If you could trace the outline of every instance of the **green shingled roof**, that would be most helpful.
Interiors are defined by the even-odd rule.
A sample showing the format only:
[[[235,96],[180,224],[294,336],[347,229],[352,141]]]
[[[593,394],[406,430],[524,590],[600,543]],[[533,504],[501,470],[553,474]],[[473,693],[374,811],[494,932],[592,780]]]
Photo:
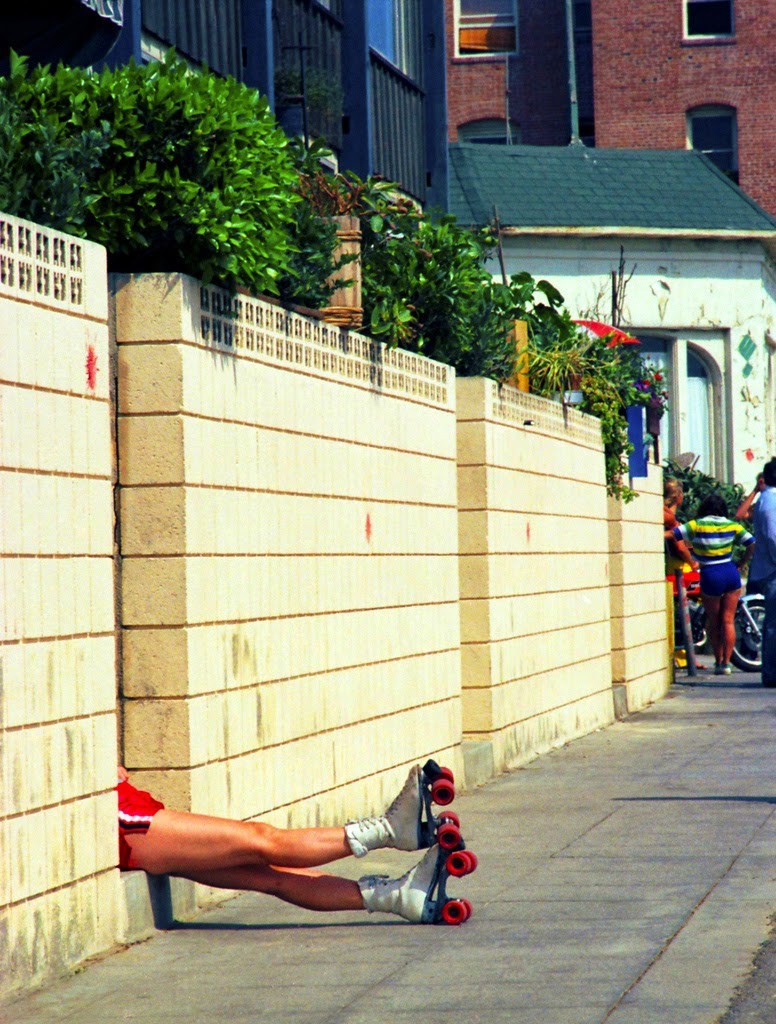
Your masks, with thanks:
[[[483,145],[469,143],[450,146],[450,210],[463,225],[482,225],[493,220],[495,205],[502,226],[527,229],[532,227],[625,228],[689,231],[776,232],[776,221],[699,153],[691,150],[633,150],[588,148],[583,146],[551,147]]]

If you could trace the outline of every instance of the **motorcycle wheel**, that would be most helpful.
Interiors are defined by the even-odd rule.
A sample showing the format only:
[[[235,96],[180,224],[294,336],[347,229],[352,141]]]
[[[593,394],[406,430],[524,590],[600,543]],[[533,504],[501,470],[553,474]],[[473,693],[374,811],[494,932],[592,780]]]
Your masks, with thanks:
[[[734,647],[731,656],[731,660],[736,667],[744,671],[757,672],[761,671],[762,663],[762,632],[765,615],[765,602],[763,598],[755,596],[748,599],[746,603],[749,612],[759,632],[759,636],[754,632],[744,613],[741,605],[737,608],[734,621],[736,638]]]
[[[708,638],[705,609],[700,601],[689,600],[689,605],[690,619],[694,650],[698,654],[702,653],[706,646]]]

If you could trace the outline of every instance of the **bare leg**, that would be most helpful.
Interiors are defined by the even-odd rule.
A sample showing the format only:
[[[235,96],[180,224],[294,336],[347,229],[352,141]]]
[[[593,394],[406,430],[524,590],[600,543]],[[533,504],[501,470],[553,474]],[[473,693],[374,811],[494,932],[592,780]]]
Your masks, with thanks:
[[[720,599],[720,644],[723,656],[722,660],[727,665],[730,661],[733,648],[735,644],[735,615],[741,590],[725,593]]]
[[[127,836],[132,852],[132,865],[155,874],[166,873],[190,877],[194,873],[220,871],[240,867],[280,867],[303,868],[326,864],[350,855],[351,851],[343,828],[278,829],[264,823],[239,821],[164,809],[156,814],[146,835]]]
[[[707,614],[707,623],[709,631],[711,643],[716,663],[719,664],[725,662],[723,647],[720,628],[720,598],[702,594],[702,602]]]
[[[357,882],[305,869],[285,869],[268,866],[247,866],[196,872],[188,872],[183,876],[201,884],[221,888],[265,893],[297,906],[316,911],[364,910],[364,902]]]

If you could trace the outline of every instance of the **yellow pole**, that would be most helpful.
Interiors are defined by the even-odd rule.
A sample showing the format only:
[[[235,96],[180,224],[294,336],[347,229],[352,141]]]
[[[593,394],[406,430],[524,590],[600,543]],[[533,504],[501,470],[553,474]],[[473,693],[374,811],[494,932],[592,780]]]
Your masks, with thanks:
[[[529,381],[528,358],[528,326],[526,321],[516,320],[512,332],[515,342],[517,357],[515,373],[509,382],[520,391],[529,392]]]

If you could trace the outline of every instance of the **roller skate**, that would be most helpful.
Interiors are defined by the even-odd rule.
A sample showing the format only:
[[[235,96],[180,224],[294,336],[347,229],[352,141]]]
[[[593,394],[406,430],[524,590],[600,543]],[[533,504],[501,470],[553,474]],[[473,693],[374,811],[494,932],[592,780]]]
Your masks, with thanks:
[[[461,844],[460,848],[451,854],[436,844],[431,847],[419,863],[399,879],[374,875],[364,876],[358,881],[365,907],[370,913],[378,911],[395,914],[413,923],[458,925],[467,921],[473,912],[469,900],[448,897],[446,887],[448,876],[460,877],[475,870],[477,863],[476,856]]]
[[[383,848],[394,848],[408,851],[426,848],[437,842],[446,850],[453,850],[461,844],[460,822],[457,815],[449,810],[436,817],[432,811],[432,803],[447,805],[454,799],[455,793],[453,772],[448,768],[440,768],[432,759],[422,767],[413,766],[401,791],[383,815],[368,817],[348,822],[344,827],[351,850],[357,858],[372,850]]]

